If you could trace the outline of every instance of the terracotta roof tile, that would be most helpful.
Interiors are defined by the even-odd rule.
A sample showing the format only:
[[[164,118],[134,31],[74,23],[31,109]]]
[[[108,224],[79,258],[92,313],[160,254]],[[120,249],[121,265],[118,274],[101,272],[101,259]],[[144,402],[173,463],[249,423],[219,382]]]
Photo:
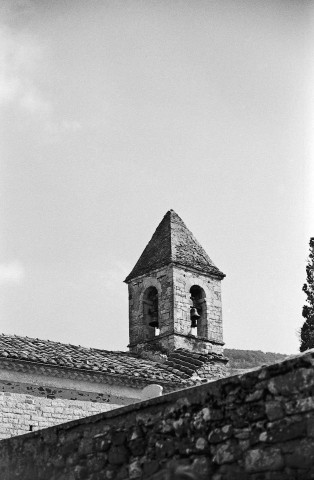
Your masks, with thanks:
[[[185,383],[186,373],[172,369],[166,368],[155,362],[137,357],[127,352],[101,350],[94,348],[88,348],[46,340],[2,334],[0,337],[0,358],[17,360],[50,366],[57,366],[63,368],[69,368],[77,370],[120,375],[145,379],[149,381],[158,380],[165,382],[180,384]]]
[[[128,352],[102,350],[46,340],[2,334],[0,338],[0,359],[11,360],[17,360],[32,364],[57,367],[84,372],[100,373],[121,376],[128,378],[131,384],[133,378],[145,380],[151,384],[153,381],[186,386],[198,383],[191,378],[196,370],[201,366],[215,359],[216,355],[201,355],[181,349],[172,352],[165,363],[160,363],[137,356]]]

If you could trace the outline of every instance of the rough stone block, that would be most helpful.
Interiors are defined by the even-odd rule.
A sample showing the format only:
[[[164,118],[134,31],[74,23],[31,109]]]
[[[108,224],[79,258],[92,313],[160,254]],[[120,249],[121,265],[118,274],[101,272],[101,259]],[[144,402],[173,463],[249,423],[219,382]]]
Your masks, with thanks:
[[[284,447],[285,453],[285,462],[288,467],[303,469],[308,467],[313,466],[314,439],[310,438],[302,438],[304,439],[299,439],[292,442],[291,441]]]
[[[312,397],[308,397],[295,400],[286,403],[285,406],[286,412],[289,414],[300,412],[306,412],[314,410],[314,397],[310,396]]]
[[[282,442],[296,438],[304,436],[306,433],[306,422],[298,416],[297,417],[293,417],[281,419],[267,425],[268,429],[267,434],[267,440],[273,443]]]
[[[284,417],[284,413],[281,402],[279,401],[267,401],[265,405],[266,410],[266,414],[269,420],[273,421]]]
[[[281,470],[284,466],[284,462],[283,457],[279,448],[260,449],[248,450],[245,454],[245,468],[247,472],[258,472],[270,470]]]
[[[236,461],[241,455],[241,451],[239,445],[235,442],[227,441],[227,442],[217,447],[211,448],[211,450],[213,454],[213,462],[218,464],[221,465],[226,463],[230,463]]]
[[[300,368],[296,370],[289,372],[285,375],[279,375],[269,380],[268,385],[269,391],[275,395],[291,396],[291,394],[299,392],[305,390],[310,387],[314,384],[314,370],[312,369]]]

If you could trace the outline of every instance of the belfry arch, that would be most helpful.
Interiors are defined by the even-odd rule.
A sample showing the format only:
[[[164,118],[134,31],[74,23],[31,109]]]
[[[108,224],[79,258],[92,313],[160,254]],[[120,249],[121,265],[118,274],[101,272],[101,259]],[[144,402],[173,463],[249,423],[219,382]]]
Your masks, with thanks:
[[[158,291],[156,287],[150,285],[145,291],[143,297],[143,326],[145,334],[145,339],[151,339],[158,335],[160,326],[159,323],[159,312]]]
[[[204,289],[198,285],[193,285],[190,289],[190,306],[191,326],[197,333],[197,337],[207,337],[207,314],[206,295]],[[199,317],[196,316],[199,315]]]

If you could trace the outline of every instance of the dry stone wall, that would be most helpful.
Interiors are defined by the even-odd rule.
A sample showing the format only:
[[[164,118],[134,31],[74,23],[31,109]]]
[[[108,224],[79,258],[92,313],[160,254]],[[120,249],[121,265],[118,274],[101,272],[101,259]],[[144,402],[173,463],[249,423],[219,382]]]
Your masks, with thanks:
[[[314,478],[314,351],[236,377],[230,377],[90,417],[0,442],[0,476],[2,480],[73,480],[136,479],[159,480],[166,479],[168,470],[174,462],[191,466],[199,480],[309,480]]]

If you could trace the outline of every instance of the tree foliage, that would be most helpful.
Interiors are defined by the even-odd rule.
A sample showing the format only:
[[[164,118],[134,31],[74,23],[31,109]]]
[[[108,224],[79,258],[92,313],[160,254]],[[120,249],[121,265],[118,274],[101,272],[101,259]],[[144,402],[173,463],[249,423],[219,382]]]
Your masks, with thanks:
[[[302,352],[309,349],[314,348],[314,237],[312,237],[309,242],[310,248],[310,252],[306,269],[307,279],[302,289],[306,295],[306,304],[303,306],[302,315],[305,319],[305,321],[301,329],[300,334],[301,345],[300,346],[300,351]]]
[[[264,365],[269,365],[278,361],[282,361],[288,357],[288,355],[284,354],[269,352],[263,352],[259,350],[250,350],[228,349],[224,349],[224,354],[229,360],[228,366],[234,369],[248,369]]]

